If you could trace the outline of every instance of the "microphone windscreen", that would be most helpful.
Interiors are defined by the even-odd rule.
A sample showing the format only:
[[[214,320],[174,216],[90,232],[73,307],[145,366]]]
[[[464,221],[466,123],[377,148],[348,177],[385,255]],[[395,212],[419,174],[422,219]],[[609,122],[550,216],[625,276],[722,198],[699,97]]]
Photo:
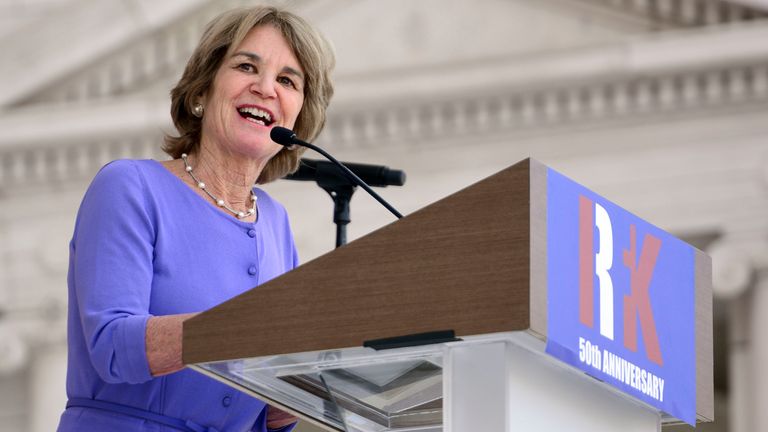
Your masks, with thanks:
[[[387,185],[402,186],[405,184],[406,179],[406,175],[404,171],[400,170],[395,170],[387,169],[384,173],[385,182]]]
[[[292,130],[282,127],[276,126],[271,129],[270,134],[270,138],[275,142],[284,146],[291,146],[295,144],[295,140],[296,136]]]

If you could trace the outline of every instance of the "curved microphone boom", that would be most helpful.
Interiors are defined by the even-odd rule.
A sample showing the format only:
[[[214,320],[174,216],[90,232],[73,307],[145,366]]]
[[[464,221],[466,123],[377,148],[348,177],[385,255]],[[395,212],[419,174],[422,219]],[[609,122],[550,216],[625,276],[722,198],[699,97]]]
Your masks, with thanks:
[[[361,187],[398,218],[403,218],[402,214],[395,209],[374,191],[361,179],[347,167],[321,148],[309,143],[303,141],[297,138],[295,133],[291,130],[283,127],[276,126],[270,131],[270,136],[273,141],[279,144],[290,148],[292,146],[297,145],[311,149],[321,154],[336,165],[346,174],[348,178]]]

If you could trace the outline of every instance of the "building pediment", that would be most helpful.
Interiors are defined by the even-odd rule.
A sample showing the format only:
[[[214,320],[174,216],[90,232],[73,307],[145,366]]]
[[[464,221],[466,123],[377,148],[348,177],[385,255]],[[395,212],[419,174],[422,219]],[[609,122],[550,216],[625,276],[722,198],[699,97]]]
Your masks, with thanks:
[[[433,74],[440,74],[440,68],[495,59],[529,55],[593,44],[647,31],[643,25],[592,13],[590,9],[557,1],[500,1],[496,0],[460,1],[429,0],[388,2],[384,8],[378,0],[355,1],[319,15],[314,20],[335,46],[338,55],[337,76],[341,79],[353,78],[361,75],[380,75],[407,74],[411,69],[433,68]]]
[[[664,0],[620,1],[595,0],[441,1],[437,0],[377,2],[373,0],[357,1],[322,0],[286,2],[282,0],[273,0],[267,3],[285,4],[320,27],[334,44],[338,53],[337,81],[341,82],[381,75],[398,79],[416,69],[429,69],[434,76],[451,70],[458,65],[568,50],[664,29],[692,27],[735,21],[751,21],[768,15],[764,11],[721,0]],[[0,53],[14,60],[0,65],[0,109],[41,103],[95,100],[164,89],[174,82],[199,37],[205,22],[224,10],[254,3],[246,0],[167,0],[160,4],[146,0],[113,2],[100,0],[63,0],[54,15],[40,15],[13,26],[0,35]]]

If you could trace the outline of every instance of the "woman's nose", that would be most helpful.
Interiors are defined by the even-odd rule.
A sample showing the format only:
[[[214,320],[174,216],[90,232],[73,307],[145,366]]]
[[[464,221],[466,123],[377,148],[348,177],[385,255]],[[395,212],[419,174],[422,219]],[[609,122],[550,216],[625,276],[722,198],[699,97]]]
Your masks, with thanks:
[[[253,94],[256,94],[264,98],[271,98],[276,96],[275,85],[275,81],[268,77],[263,75],[255,78],[251,85],[250,89]]]

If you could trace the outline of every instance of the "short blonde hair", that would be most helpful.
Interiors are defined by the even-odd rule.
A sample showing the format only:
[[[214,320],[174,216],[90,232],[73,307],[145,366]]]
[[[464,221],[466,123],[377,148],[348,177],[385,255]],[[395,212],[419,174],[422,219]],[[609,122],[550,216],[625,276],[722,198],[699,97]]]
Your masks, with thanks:
[[[304,101],[294,126],[294,131],[301,140],[313,141],[325,125],[327,108],[334,91],[330,76],[335,64],[335,58],[331,47],[324,37],[301,18],[289,12],[272,7],[259,6],[257,7],[236,9],[222,14],[210,22],[188,62],[181,78],[171,93],[171,115],[179,136],[166,136],[163,150],[173,158],[179,158],[182,153],[193,153],[199,149],[202,129],[201,119],[192,115],[192,106],[212,87],[215,76],[222,63],[245,38],[250,30],[261,25],[271,25],[279,30],[293,50],[305,75]],[[260,185],[278,179],[296,170],[304,148],[292,150],[284,148],[268,162],[257,180]]]

